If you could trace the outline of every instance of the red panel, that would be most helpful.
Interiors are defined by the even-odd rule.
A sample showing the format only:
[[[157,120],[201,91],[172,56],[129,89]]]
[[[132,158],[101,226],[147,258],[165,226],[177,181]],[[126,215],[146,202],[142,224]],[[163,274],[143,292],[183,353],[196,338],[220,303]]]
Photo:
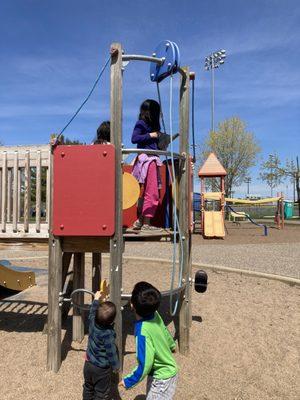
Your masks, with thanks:
[[[115,226],[115,149],[113,145],[91,145],[83,146],[79,145],[65,146],[57,146],[54,150],[54,160],[53,215],[53,234],[59,236],[110,236],[114,234]]]

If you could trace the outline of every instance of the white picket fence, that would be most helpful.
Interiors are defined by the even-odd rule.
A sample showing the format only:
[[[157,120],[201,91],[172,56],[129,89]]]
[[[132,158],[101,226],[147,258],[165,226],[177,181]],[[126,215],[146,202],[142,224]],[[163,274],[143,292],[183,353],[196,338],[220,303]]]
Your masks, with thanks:
[[[50,145],[31,145],[29,146],[0,146],[0,218],[1,224],[0,235],[0,239],[46,239],[48,235],[49,200],[50,196]],[[42,199],[42,192],[44,195]]]

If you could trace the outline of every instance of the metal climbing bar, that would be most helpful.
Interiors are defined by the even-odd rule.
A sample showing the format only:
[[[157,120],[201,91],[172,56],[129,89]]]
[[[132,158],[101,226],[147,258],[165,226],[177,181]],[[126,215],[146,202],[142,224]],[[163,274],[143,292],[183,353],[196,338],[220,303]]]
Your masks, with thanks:
[[[157,65],[161,65],[164,63],[165,59],[163,58],[159,58],[151,56],[137,55],[124,54],[123,56],[122,54],[122,61],[140,61],[153,62],[159,64]]]
[[[140,149],[132,148],[128,148],[126,149],[122,149],[122,153],[125,154],[133,154],[131,153],[140,154],[146,154],[151,155],[151,154],[159,156],[172,156],[172,153],[174,157],[183,160],[187,159],[186,158],[185,154],[174,153],[168,152],[170,151],[156,150]]]

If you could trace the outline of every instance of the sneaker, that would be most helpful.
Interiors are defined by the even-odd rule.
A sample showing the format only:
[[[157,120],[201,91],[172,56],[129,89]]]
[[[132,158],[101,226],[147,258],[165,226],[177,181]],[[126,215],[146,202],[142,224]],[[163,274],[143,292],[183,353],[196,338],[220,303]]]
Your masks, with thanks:
[[[161,232],[162,230],[162,228],[146,224],[145,224],[141,227],[141,231],[146,233],[150,233]]]
[[[141,229],[143,225],[142,223],[138,218],[133,224],[131,229],[134,230],[141,230]]]

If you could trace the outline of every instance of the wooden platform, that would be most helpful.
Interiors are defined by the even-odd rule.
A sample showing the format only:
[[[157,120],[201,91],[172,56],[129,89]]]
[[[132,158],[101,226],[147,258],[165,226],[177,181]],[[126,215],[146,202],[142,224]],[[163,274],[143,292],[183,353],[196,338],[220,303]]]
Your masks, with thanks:
[[[47,222],[40,225],[40,232],[36,232],[36,223],[32,224],[29,224],[29,231],[25,233],[23,224],[19,224],[17,232],[14,232],[13,229],[12,224],[7,224],[5,232],[0,231],[0,241],[21,242],[48,242],[49,237],[48,226]],[[173,234],[173,231],[169,229],[163,229],[160,231],[150,231],[150,233],[126,229],[123,233],[124,240],[158,240],[171,238]]]
[[[49,237],[48,230],[48,223],[41,223],[39,232],[36,231],[36,223],[29,224],[28,232],[25,232],[23,224],[18,224],[17,232],[13,232],[13,225],[7,222],[5,232],[0,229],[0,241],[22,241],[39,242],[44,241],[42,242],[47,242]]]
[[[150,231],[148,232],[150,233],[133,230],[127,229],[124,233],[123,235],[125,240],[131,241],[138,240],[153,240],[158,241],[162,239],[162,238],[167,239],[172,237],[173,233],[174,232],[168,229],[163,229],[160,231]]]

